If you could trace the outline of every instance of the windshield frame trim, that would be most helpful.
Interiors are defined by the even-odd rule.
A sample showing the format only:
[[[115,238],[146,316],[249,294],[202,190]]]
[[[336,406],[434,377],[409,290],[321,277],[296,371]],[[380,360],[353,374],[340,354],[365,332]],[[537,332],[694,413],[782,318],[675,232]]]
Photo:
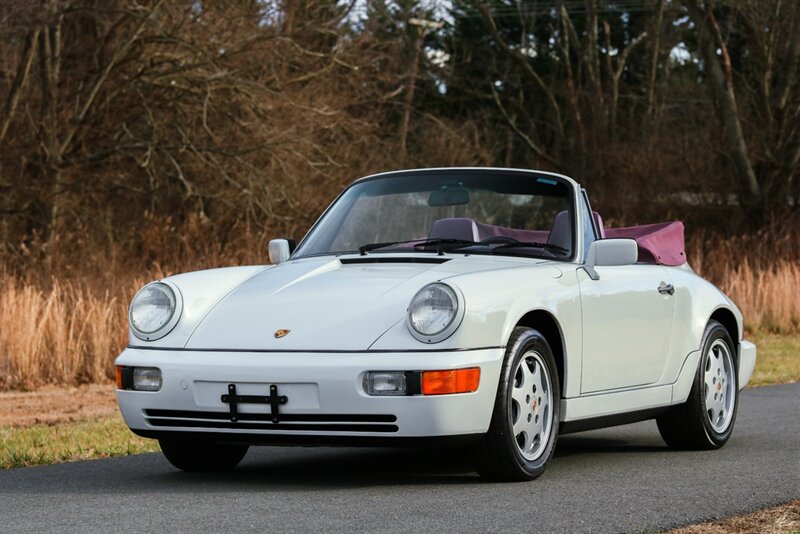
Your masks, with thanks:
[[[350,252],[328,252],[296,256],[310,236],[329,212],[349,190],[359,183],[380,179],[384,179],[393,175],[408,175],[432,173],[468,172],[501,172],[518,175],[525,175],[535,178],[539,177],[555,179],[567,185],[569,190],[569,199],[573,213],[572,244],[571,256],[567,258],[544,258],[536,256],[529,256],[513,255],[515,257],[554,261],[561,263],[583,263],[581,249],[582,245],[580,233],[577,229],[582,221],[577,207],[581,186],[573,179],[565,175],[546,171],[515,168],[489,167],[436,167],[428,168],[403,169],[383,172],[365,176],[354,181],[345,187],[323,211],[299,242],[290,256],[289,260],[319,257],[327,255],[336,256],[347,254]],[[412,253],[426,253],[418,250]],[[354,254],[361,254],[358,250]]]

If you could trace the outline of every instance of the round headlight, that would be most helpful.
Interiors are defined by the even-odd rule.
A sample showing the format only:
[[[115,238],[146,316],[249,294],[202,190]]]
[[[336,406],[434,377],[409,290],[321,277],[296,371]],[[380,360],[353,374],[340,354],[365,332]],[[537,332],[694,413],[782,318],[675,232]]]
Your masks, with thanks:
[[[447,338],[458,326],[459,320],[463,315],[463,310],[459,310],[459,299],[454,289],[444,283],[433,283],[424,287],[413,297],[408,310],[408,321],[409,329],[414,336],[421,341],[429,343],[439,342]]]
[[[156,339],[168,333],[165,329],[168,325],[174,326],[178,301],[174,290],[165,283],[158,282],[147,285],[138,292],[131,303],[129,314],[130,325],[135,335],[141,339],[150,340]]]

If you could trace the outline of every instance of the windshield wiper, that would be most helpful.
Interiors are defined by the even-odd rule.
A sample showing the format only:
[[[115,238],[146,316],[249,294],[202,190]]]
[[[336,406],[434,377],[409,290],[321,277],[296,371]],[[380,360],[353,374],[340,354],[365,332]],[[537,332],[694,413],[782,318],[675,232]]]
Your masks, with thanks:
[[[543,248],[547,250],[552,250],[563,253],[565,255],[570,253],[569,249],[560,246],[547,243],[535,242],[515,242],[509,243],[502,244],[493,248],[493,250],[516,248],[527,247],[532,247]]]
[[[441,245],[448,245],[452,244],[462,246],[467,245],[474,245],[481,244],[474,241],[457,239],[441,238],[437,238],[433,239],[400,241],[379,243],[373,243],[360,246],[358,250],[363,257],[367,252],[396,245],[409,244],[413,243],[413,247],[440,246],[437,250],[440,254],[442,251]]]
[[[413,248],[418,248],[432,246],[436,246],[439,254],[443,253],[443,245],[455,245],[457,246],[447,248],[452,250],[465,247],[465,246],[484,245],[483,243],[467,240],[447,238],[436,238],[424,240],[414,240],[374,243],[363,245],[358,248],[361,255],[365,255],[370,251],[397,245],[412,244]],[[536,247],[559,252],[565,255],[570,253],[569,249],[556,245],[538,242],[514,242],[512,243],[505,243],[491,248],[491,251],[514,248],[529,247]]]

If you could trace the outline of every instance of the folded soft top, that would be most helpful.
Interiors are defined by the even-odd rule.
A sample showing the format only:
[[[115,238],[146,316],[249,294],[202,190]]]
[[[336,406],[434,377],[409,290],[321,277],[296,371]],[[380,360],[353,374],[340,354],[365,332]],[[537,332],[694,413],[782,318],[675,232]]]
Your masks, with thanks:
[[[619,228],[605,228],[605,237],[610,238],[631,238],[636,240],[639,248],[639,261],[670,266],[678,266],[686,263],[684,236],[684,224],[678,220],[672,222],[660,223],[638,226]]]
[[[604,228],[602,217],[594,211],[593,215],[599,231],[601,238],[631,238],[637,241],[639,252],[639,262],[672,266],[682,265],[687,262],[684,247],[684,224],[678,221],[620,228]],[[493,236],[503,236],[519,241],[530,241],[556,244],[568,248],[570,241],[570,230],[568,212],[564,211],[557,214],[550,230],[537,230],[517,229],[480,223],[468,218],[446,218],[435,221],[427,238],[443,238],[460,239],[479,242]]]

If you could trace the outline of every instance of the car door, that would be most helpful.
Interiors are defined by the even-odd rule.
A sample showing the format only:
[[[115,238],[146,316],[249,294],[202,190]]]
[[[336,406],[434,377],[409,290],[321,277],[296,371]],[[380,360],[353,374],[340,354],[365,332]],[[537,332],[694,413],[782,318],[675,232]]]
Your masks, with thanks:
[[[670,343],[674,309],[674,296],[668,291],[671,281],[667,269],[659,265],[637,264],[636,265],[595,267],[600,279],[592,280],[582,269],[578,272],[581,293],[583,334],[583,351],[581,393],[588,393],[653,384],[659,380],[665,367]]]

